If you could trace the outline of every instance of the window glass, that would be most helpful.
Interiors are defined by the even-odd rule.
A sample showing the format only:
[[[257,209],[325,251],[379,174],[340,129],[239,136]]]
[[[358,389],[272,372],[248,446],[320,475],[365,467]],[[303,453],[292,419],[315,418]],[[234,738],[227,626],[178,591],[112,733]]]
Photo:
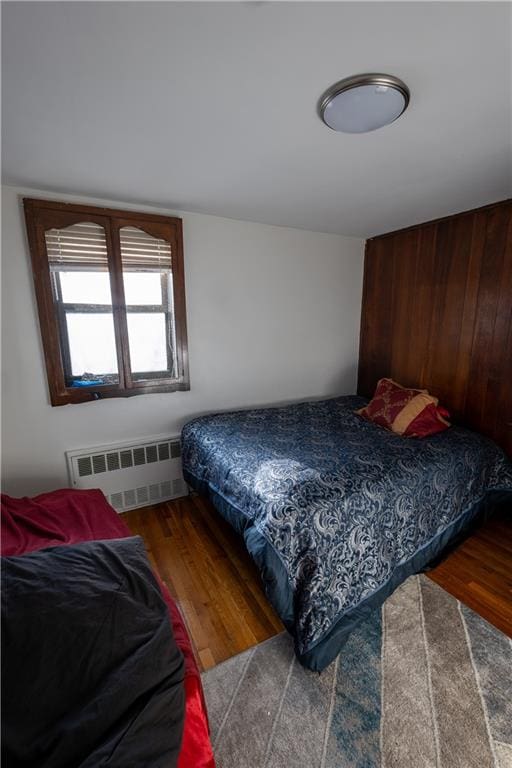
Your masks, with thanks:
[[[132,374],[164,372],[168,371],[166,320],[164,313],[128,313],[127,319],[128,325],[128,333],[130,345],[130,358]]]
[[[125,296],[127,312],[128,338],[132,379],[138,381],[154,378],[163,378],[176,376],[176,358],[171,270],[172,268],[170,243],[163,239],[157,238],[137,227],[122,227],[119,232]],[[149,311],[132,312],[129,307],[142,307]]]
[[[117,374],[117,360],[114,329],[112,313],[82,313],[66,312],[66,321],[70,351],[71,373],[74,378],[80,378],[84,384],[89,379],[101,383],[109,383],[112,379],[112,374]]]
[[[162,305],[162,294],[161,273],[156,271],[152,272],[131,272],[124,270],[124,281],[125,301],[127,305]]]
[[[61,354],[67,387],[84,387],[118,383],[119,379],[112,307],[112,301],[105,231],[103,227],[91,222],[81,222],[64,228],[47,230],[45,236],[55,305],[59,324]]]
[[[82,303],[98,305],[111,305],[112,303],[109,272],[87,271],[72,271],[68,272],[59,270],[61,290],[63,302],[72,303]]]

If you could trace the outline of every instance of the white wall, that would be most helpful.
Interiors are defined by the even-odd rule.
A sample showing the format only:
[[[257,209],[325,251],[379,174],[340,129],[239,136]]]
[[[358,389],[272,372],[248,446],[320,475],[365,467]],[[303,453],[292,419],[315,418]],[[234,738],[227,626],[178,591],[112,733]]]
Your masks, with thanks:
[[[354,392],[356,383],[364,246],[363,240],[188,213],[183,214],[187,312],[191,391],[146,395],[55,407],[50,407],[21,203],[22,195],[171,213],[161,210],[3,186],[2,213],[2,490],[13,495],[29,495],[69,484],[63,451],[157,434],[178,434],[185,420],[204,412]]]

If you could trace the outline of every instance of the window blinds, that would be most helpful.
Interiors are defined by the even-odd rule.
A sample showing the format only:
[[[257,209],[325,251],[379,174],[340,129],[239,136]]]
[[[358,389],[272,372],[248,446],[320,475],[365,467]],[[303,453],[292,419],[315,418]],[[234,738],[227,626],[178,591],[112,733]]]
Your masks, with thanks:
[[[119,230],[121,253],[123,268],[170,270],[172,265],[171,260],[171,246],[169,242],[165,240],[156,238],[142,230],[135,227],[124,227]]]
[[[49,264],[52,269],[95,268],[105,270],[108,266],[108,258],[105,231],[103,227],[91,222],[84,222],[60,229],[50,229],[45,232],[46,245]]]
[[[93,269],[104,270],[108,268],[108,255],[105,231],[101,225],[91,222],[82,222],[65,228],[48,230],[45,234],[47,253],[50,266],[53,270]],[[129,270],[170,270],[172,266],[170,242],[155,237],[136,227],[122,227],[119,231],[121,254],[123,268]]]

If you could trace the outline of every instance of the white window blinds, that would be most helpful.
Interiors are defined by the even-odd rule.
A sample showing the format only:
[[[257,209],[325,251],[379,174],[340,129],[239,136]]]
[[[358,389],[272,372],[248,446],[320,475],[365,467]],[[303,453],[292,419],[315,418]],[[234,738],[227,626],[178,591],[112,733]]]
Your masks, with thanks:
[[[70,270],[74,269],[91,270],[104,270],[108,268],[108,255],[105,231],[101,225],[91,222],[81,222],[65,228],[48,230],[45,234],[47,253],[50,266],[53,270]],[[172,266],[171,246],[168,241],[155,237],[136,227],[122,227],[119,231],[120,246],[123,269],[130,270],[170,270]]]
[[[169,242],[163,239],[156,238],[141,229],[134,227],[124,227],[119,230],[121,253],[123,269],[152,270],[170,270],[172,265],[171,256],[171,246]]]
[[[45,232],[46,245],[48,258],[51,269],[69,270],[78,268],[87,269],[97,269],[104,270],[108,268],[108,258],[105,231],[102,226],[91,222],[83,222],[60,229],[50,229]]]

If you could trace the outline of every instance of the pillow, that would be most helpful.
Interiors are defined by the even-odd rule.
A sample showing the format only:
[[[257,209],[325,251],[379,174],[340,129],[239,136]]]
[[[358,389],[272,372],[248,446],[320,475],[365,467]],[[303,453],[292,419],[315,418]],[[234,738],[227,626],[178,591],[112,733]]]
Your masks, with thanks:
[[[109,768],[144,768],[148,766],[176,766],[180,748],[184,717],[183,658],[175,643],[165,604],[139,537],[91,542],[37,551],[23,556],[2,558],[2,762],[11,768],[97,768],[108,764]]]
[[[420,394],[428,394],[426,390],[405,388],[395,382],[389,378],[383,378],[378,381],[372,400],[363,408],[355,412],[368,420],[388,429],[392,429],[393,424],[397,416],[408,403],[415,397]]]
[[[438,399],[430,395],[427,390],[406,388],[388,378],[383,378],[378,381],[374,395],[368,405],[356,412],[364,418],[397,434],[409,437],[424,437],[447,429],[450,425],[446,419],[450,416],[445,409],[438,406]]]

